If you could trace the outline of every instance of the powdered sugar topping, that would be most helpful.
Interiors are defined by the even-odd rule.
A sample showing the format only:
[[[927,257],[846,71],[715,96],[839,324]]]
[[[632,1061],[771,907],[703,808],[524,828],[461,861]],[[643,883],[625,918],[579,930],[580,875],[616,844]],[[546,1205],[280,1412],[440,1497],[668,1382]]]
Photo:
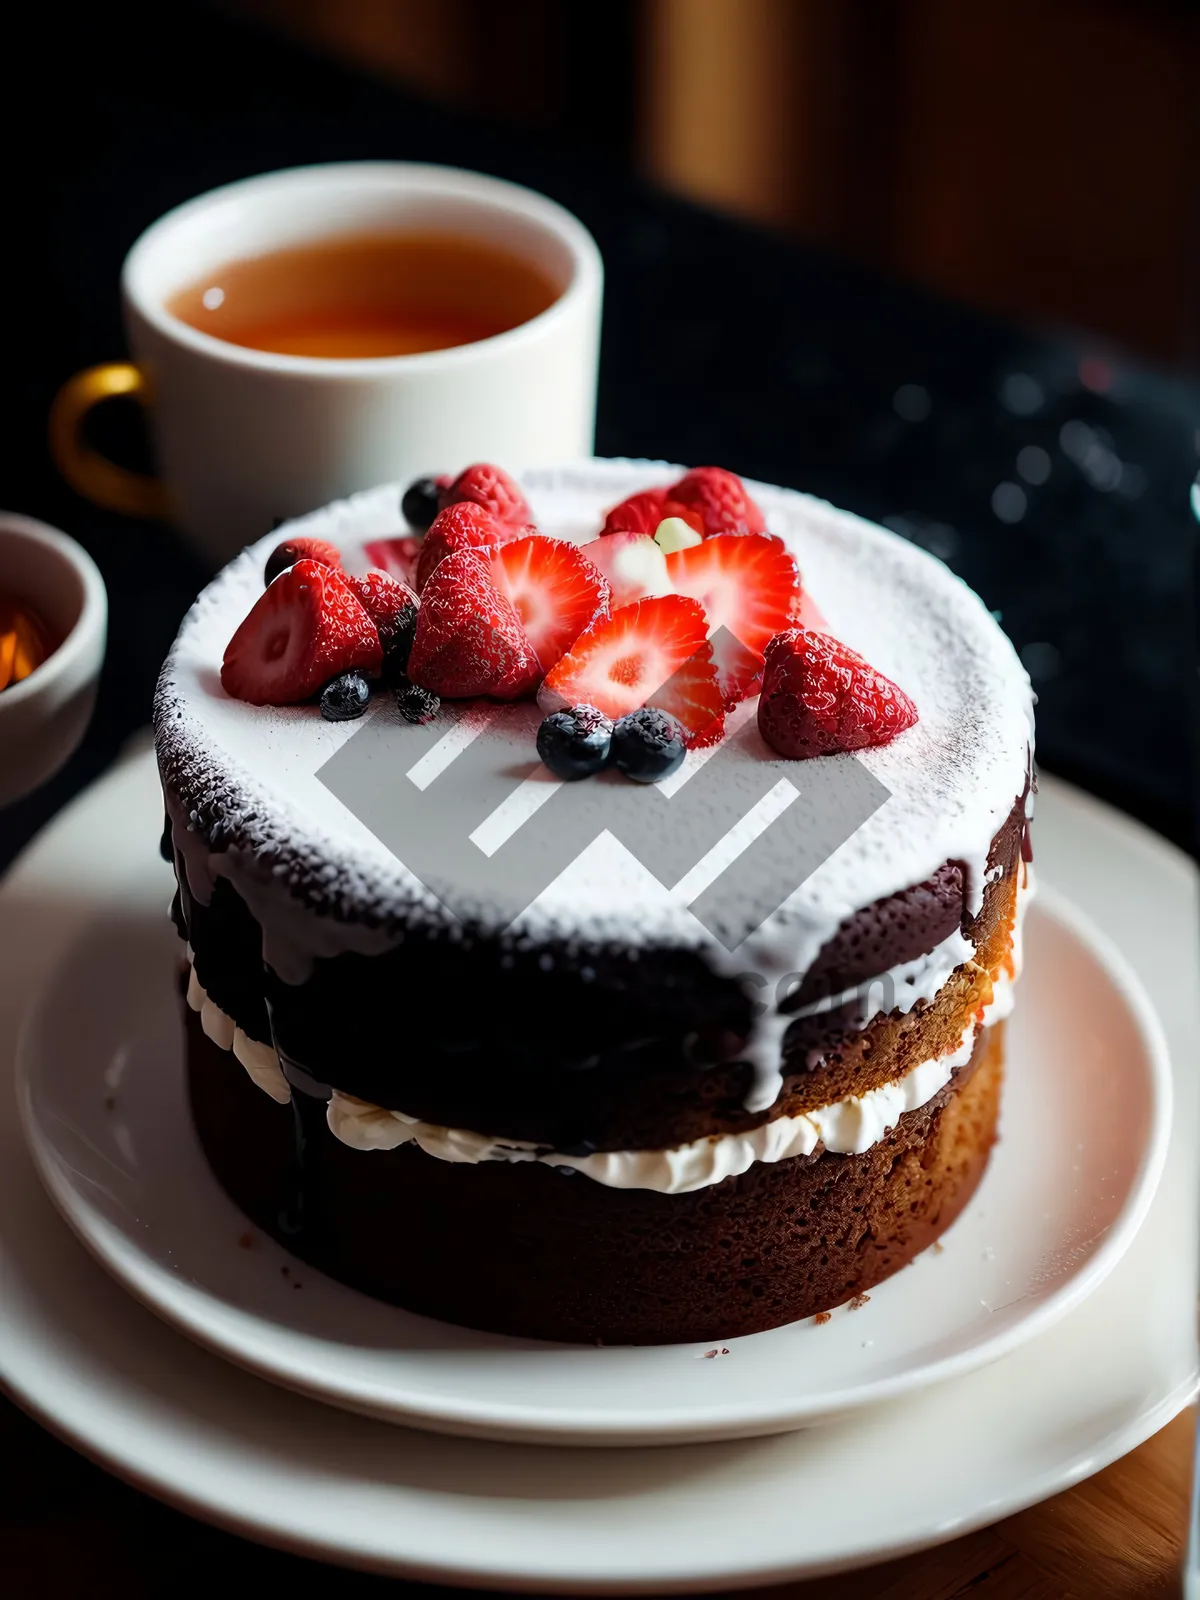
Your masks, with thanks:
[[[981,903],[988,847],[1024,787],[1032,733],[1031,686],[1011,646],[977,597],[934,558],[883,530],[798,492],[750,484],[773,531],[785,539],[832,631],[905,689],[916,702],[921,721],[891,744],[854,757],[891,795],[739,948],[730,952],[713,939],[688,906],[695,884],[666,887],[604,829],[605,789],[594,786],[595,839],[511,925],[504,937],[569,945],[666,943],[701,949],[719,972],[802,973],[846,916],[924,879],[949,859],[964,863],[969,912]],[[383,949],[416,924],[454,921],[441,903],[317,777],[318,770],[363,724],[324,722],[313,707],[256,708],[228,698],[220,686],[219,667],[226,643],[261,591],[264,560],[281,535],[277,531],[240,556],[206,589],[186,619],[160,681],[155,727],[167,787],[182,798],[174,829],[193,891],[203,901],[213,872],[231,877],[265,928],[268,958],[288,981],[300,981],[312,956],[336,948]],[[596,533],[607,507],[640,488],[674,479],[680,470],[662,464],[599,461],[527,473],[522,481],[541,531],[582,542]],[[399,487],[387,485],[292,523],[290,531],[331,539],[352,571],[366,570],[365,542],[403,534]],[[803,791],[810,763],[782,763],[787,781]],[[671,785],[677,790],[710,754],[697,751]],[[462,872],[471,875],[473,844],[465,843]]]

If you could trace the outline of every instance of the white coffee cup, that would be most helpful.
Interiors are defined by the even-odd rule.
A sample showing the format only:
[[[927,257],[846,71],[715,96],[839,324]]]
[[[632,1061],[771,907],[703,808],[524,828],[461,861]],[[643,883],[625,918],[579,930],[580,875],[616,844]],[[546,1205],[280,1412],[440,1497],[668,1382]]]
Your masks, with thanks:
[[[366,162],[297,168],[234,183],[183,204],[153,224],[131,248],[121,276],[126,326],[134,361],[89,369],[65,384],[51,413],[51,443],[57,462],[72,486],[98,503],[126,513],[170,516],[216,565],[283,519],[384,481],[455,469],[482,458],[516,471],[531,464],[591,454],[603,276],[599,251],[583,225],[559,205],[523,187],[458,169],[401,163]],[[498,246],[541,269],[561,289],[558,298],[538,316],[494,337],[437,351],[370,359],[333,359],[277,354],[227,343],[172,316],[165,303],[210,271],[233,261],[351,234],[408,228],[456,234]],[[84,442],[80,424],[92,405],[115,394],[134,394],[149,404],[162,482],[120,468]]]

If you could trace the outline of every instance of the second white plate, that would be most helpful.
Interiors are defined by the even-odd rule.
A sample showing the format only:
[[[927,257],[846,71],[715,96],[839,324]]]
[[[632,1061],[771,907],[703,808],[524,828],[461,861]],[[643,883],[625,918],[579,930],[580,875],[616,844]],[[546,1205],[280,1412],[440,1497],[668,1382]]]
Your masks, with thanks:
[[[434,1430],[500,1439],[579,1444],[677,1443],[777,1433],[903,1394],[994,1360],[1055,1321],[1099,1284],[1126,1248],[1148,1207],[1162,1164],[1169,1120],[1170,1078],[1164,1045],[1150,1006],[1120,957],[1058,897],[1045,893],[1028,916],[1026,972],[1008,1038],[1008,1073],[1000,1143],[975,1201],[939,1247],[872,1292],[868,1305],[721,1345],[599,1349],[517,1340],[454,1327],[375,1302],[303,1265],[249,1226],[212,1177],[192,1129],[186,1100],[174,971],[179,949],[162,916],[163,879],[148,847],[140,914],[131,894],[120,917],[94,921],[53,972],[31,1013],[19,1055],[20,1096],[29,1145],[49,1194],[84,1242],[133,1293],[191,1337],[264,1377],[339,1406]]]

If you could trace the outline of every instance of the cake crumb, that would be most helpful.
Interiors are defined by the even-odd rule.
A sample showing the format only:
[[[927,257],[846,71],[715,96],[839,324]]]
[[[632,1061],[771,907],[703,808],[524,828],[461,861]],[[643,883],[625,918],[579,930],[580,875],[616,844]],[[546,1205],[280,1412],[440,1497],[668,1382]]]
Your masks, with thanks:
[[[853,1311],[869,1303],[870,1297],[868,1294],[859,1292],[848,1303],[848,1309]]]
[[[239,1247],[244,1250],[250,1250],[253,1246],[253,1237],[250,1232],[246,1231],[239,1235],[237,1242]]]
[[[935,1241],[932,1248],[935,1254],[940,1254],[944,1253],[945,1246],[940,1239]]]
[[[698,1358],[708,1360],[728,1355],[731,1353],[728,1347],[713,1347],[699,1354]]]
[[[295,1279],[292,1283],[292,1287],[297,1290],[302,1288],[302,1283]]]
[[[815,1314],[813,1318],[814,1325],[820,1326],[828,1323],[831,1319],[831,1312],[827,1311],[822,1311]]]
[[[285,1264],[280,1267],[281,1274],[285,1279],[290,1277],[290,1268]]]
[[[105,1110],[109,1112],[114,1111],[116,1104],[116,1096],[111,1093],[106,1093],[103,1099],[103,1105]]]

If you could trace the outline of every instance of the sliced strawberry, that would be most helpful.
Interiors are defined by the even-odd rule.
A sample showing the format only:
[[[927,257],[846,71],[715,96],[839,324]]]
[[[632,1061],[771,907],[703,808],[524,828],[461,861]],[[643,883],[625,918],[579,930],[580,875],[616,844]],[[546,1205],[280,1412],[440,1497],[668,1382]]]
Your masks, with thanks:
[[[736,474],[718,467],[699,467],[691,470],[668,491],[669,497],[699,516],[701,529],[706,535],[760,533],[765,531],[765,520],[760,509],[747,492],[741,480]]]
[[[311,559],[330,567],[340,568],[342,564],[341,554],[335,545],[325,540],[304,535],[282,541],[273,550],[268,558],[264,573],[264,582],[269,585],[276,576],[302,559]]]
[[[305,557],[284,571],[268,586],[234,634],[226,650],[221,671],[221,683],[229,695],[254,704],[286,705],[309,699],[333,677],[351,669],[371,675],[378,673],[383,655],[376,627],[339,570]]]
[[[698,603],[684,596],[670,595],[644,599],[619,609],[584,633],[545,678],[537,699],[547,712],[589,703],[614,720],[644,705],[653,705],[677,717],[692,738],[708,730],[723,708],[706,634],[704,614]]]
[[[532,513],[525,497],[516,481],[500,467],[487,463],[475,463],[466,468],[444,488],[439,487],[439,507],[443,509],[457,503],[474,503],[488,510],[498,521],[523,528],[532,522]]]
[[[567,651],[582,632],[609,610],[609,586],[605,578],[575,545],[541,535],[532,535],[505,544],[492,555],[491,570],[494,583],[512,604],[544,673]]]
[[[408,662],[408,677],[419,686],[446,698],[467,698],[481,694],[511,700],[530,692],[542,674],[512,602],[498,590],[491,572],[491,550],[463,549],[446,556],[431,574],[422,593],[414,639]]]
[[[607,579],[611,593],[611,605],[615,609],[640,599],[672,592],[664,553],[655,540],[647,535],[631,531],[614,533],[606,537],[594,539],[582,547],[582,552]]]
[[[779,539],[763,534],[711,536],[698,545],[675,551],[666,557],[667,570],[674,591],[692,596],[705,608],[725,705],[731,706],[755,691],[761,679],[763,654],[770,639],[793,620],[800,597],[800,580],[795,561]]]
[[[757,710],[759,728],[766,742],[782,756],[802,759],[885,744],[917,722],[919,713],[908,695],[852,649],[827,634],[794,627],[778,634],[767,647],[762,693]]]
[[[392,679],[404,672],[415,629],[418,604],[416,595],[407,585],[380,571],[370,571],[361,579],[346,574],[346,581],[376,626],[383,653],[384,676]]]
[[[704,531],[699,513],[672,500],[670,491],[664,487],[645,490],[628,497],[608,512],[601,530],[602,536],[622,532],[634,532],[653,536],[660,522],[670,516],[680,516],[700,533]]]
[[[367,542],[363,547],[366,558],[370,565],[414,589],[416,568],[423,542],[421,537],[414,534]]]
[[[513,531],[498,521],[489,510],[468,500],[449,506],[437,515],[424,537],[416,569],[416,590],[420,593],[432,572],[443,558],[456,550],[497,546],[513,535]]]

